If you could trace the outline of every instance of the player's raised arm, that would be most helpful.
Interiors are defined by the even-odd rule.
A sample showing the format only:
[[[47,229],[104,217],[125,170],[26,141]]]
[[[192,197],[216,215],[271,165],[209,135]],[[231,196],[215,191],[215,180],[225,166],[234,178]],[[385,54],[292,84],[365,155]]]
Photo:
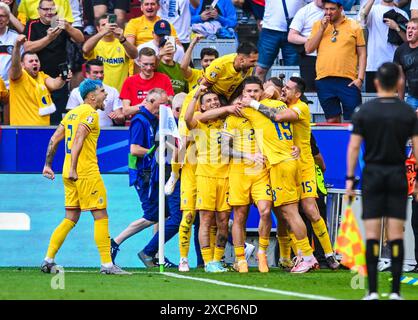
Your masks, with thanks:
[[[71,164],[69,174],[69,179],[75,181],[78,179],[77,170],[78,159],[82,149],[84,141],[90,132],[90,130],[86,124],[80,123],[77,129],[77,130],[73,144],[71,150]]]
[[[50,139],[47,150],[45,164],[43,170],[43,176],[49,179],[54,180],[55,177],[54,172],[52,169],[52,164],[59,142],[64,139],[65,134],[64,125],[60,124]]]
[[[187,107],[184,119],[188,129],[190,130],[196,127],[198,123],[194,116],[196,105],[202,93],[202,86],[199,86],[191,101]]]

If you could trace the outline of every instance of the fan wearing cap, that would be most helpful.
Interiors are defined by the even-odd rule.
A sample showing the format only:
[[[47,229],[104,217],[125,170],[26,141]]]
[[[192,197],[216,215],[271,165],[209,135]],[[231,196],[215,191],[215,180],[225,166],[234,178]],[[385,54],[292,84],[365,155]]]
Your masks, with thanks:
[[[174,55],[173,60],[176,62],[180,63],[183,58],[184,54],[184,50],[182,46],[178,46],[176,42],[175,48],[172,43],[167,38],[172,36],[172,28],[169,22],[165,20],[158,20],[154,25],[152,33],[153,39],[149,41],[138,46],[138,53],[142,48],[147,47],[152,48],[156,53],[158,58],[159,58],[166,53],[173,51]],[[138,66],[138,59],[134,61]]]

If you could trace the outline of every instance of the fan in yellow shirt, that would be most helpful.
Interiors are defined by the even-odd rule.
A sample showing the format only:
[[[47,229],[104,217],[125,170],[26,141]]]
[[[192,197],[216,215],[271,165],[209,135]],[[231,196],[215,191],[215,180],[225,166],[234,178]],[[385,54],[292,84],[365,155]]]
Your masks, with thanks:
[[[74,19],[70,3],[70,1],[66,0],[45,0],[41,1],[37,0],[21,0],[18,7],[18,14],[17,18],[24,26],[28,20],[33,20],[39,18],[39,14],[38,9],[42,10],[42,3],[45,1],[49,1],[54,2],[56,11],[58,16],[63,19],[70,23],[74,23]]]
[[[216,59],[206,68],[202,84],[208,87],[220,96],[221,100],[230,100],[232,95],[246,77],[250,76],[253,72],[253,68],[256,64],[258,57],[258,51],[256,46],[251,43],[244,42],[239,45],[236,54],[229,54]]]
[[[129,42],[137,48],[140,45],[147,42],[153,40],[153,36],[152,32],[154,29],[154,25],[157,21],[161,19],[157,14],[158,10],[160,9],[159,0],[141,0],[141,10],[143,15],[137,18],[130,19],[126,25],[124,33],[128,42]],[[129,74],[132,75],[134,74],[134,64],[131,59],[129,66]],[[169,35],[177,37],[177,33],[173,25],[170,22],[171,34]],[[180,45],[180,42],[177,44]]]
[[[15,45],[12,51],[12,64],[9,72],[10,92],[10,125],[21,126],[46,126],[50,125],[50,114],[54,112],[56,108],[51,99],[50,92],[62,88],[66,83],[61,77],[53,78],[40,71],[41,65],[38,57],[36,53],[26,52],[20,57],[20,51],[22,46],[26,39],[25,35],[19,35],[16,40]],[[68,82],[71,78],[71,71],[67,78]]]
[[[303,211],[311,222],[315,234],[320,242],[325,254],[327,263],[331,269],[338,269],[339,264],[335,258],[327,228],[324,220],[321,216],[316,203],[317,191],[315,165],[310,142],[311,137],[310,116],[309,107],[299,99],[304,94],[305,86],[303,79],[296,77],[291,77],[282,90],[282,99],[287,103],[289,108],[284,110],[279,111],[273,110],[267,107],[261,107],[258,110],[267,116],[278,125],[282,123],[293,123],[294,129],[294,136],[295,144],[301,149],[299,164],[299,170],[301,178],[301,194],[300,198]]]
[[[108,85],[113,87],[120,91],[125,80],[128,76],[129,60],[128,58],[137,59],[138,53],[135,46],[128,42],[126,38],[123,35],[123,30],[119,28],[116,24],[112,24],[108,23],[108,16],[105,15],[98,19],[96,27],[97,27],[98,33],[91,37],[84,43],[83,48],[84,57],[87,59],[98,59],[102,61],[104,65],[105,76],[103,82]]]
[[[112,263],[110,252],[110,239],[108,225],[106,190],[98,168],[96,152],[100,132],[99,119],[96,109],[104,110],[104,101],[107,95],[100,81],[87,79],[80,84],[80,94],[85,103],[68,112],[54,133],[49,142],[43,174],[47,178],[53,180],[55,175],[52,169],[52,162],[59,142],[65,139],[65,159],[63,169],[63,178],[65,194],[65,218],[52,234],[46,256],[41,266],[41,271],[48,273],[56,272],[55,256],[68,234],[78,221],[82,211],[91,211],[94,218],[94,236],[101,260],[101,274],[129,274]]]
[[[228,182],[229,158],[221,156],[221,133],[223,126],[223,117],[230,113],[235,112],[234,106],[222,107],[217,94],[210,92],[203,93],[207,89],[203,86],[199,86],[187,108],[184,118],[185,122],[195,141],[197,152],[197,164],[196,175],[197,191],[196,208],[200,213],[199,239],[206,272],[223,272],[227,271],[220,262],[224,254],[226,242],[228,235],[228,224],[230,212],[230,207],[227,201],[229,187]],[[216,244],[213,255],[210,246],[210,228],[216,218],[217,229]],[[200,104],[200,110],[195,112],[198,99]]]
[[[282,111],[287,109],[286,105],[279,101],[266,99],[259,102],[263,87],[261,81],[256,77],[248,77],[243,84],[243,94],[242,105],[252,107],[243,109],[244,116],[249,119],[256,133],[261,132],[262,134],[255,134],[257,142],[270,164],[270,180],[273,193],[274,207],[274,212],[279,220],[279,227],[285,225],[281,222],[285,220],[295,235],[295,243],[297,247],[302,253],[298,256],[295,264],[291,271],[294,273],[303,273],[319,267],[317,260],[313,255],[313,251],[308,241],[306,227],[299,213],[298,207],[299,195],[299,174],[298,161],[293,158],[292,153],[293,140],[294,135],[292,123],[288,122],[279,123],[270,119],[268,112],[278,114]],[[279,231],[279,236],[283,235],[283,229]]]

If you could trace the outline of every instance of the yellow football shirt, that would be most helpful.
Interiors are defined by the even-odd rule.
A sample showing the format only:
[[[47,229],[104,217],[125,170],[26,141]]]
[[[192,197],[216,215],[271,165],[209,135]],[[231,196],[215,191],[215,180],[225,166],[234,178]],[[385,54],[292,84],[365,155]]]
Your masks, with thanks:
[[[226,119],[224,123],[224,127],[221,134],[232,137],[233,141],[232,148],[237,151],[243,153],[254,154],[261,151],[258,148],[255,136],[255,131],[250,122],[247,118],[239,117],[233,115],[229,115]],[[254,163],[246,159],[233,159],[230,163],[230,172],[243,173],[249,174],[254,173],[261,173],[262,166],[258,166]]]
[[[210,121],[206,123],[198,122],[197,126],[191,131],[196,144],[197,154],[197,162],[196,176],[203,176],[217,178],[228,178],[229,158],[221,156],[221,133],[224,121],[219,119],[214,121]],[[201,113],[196,111],[195,115]]]
[[[185,79],[188,83],[189,92],[197,87],[198,84],[198,80],[203,77],[204,73],[204,71],[202,70],[192,68],[191,70],[192,72],[191,76],[189,78],[185,78]]]
[[[140,17],[129,20],[125,28],[124,34],[126,37],[131,36],[135,37],[135,46],[145,43],[149,41],[153,40],[153,35],[152,33],[154,29],[154,23],[161,19],[158,15],[153,21],[148,20],[144,15]],[[176,36],[177,38],[177,33],[173,25],[170,22],[171,32],[171,36]]]
[[[19,79],[15,80],[10,79],[10,125],[19,126],[50,126],[50,115],[42,116],[39,115],[40,101],[46,102],[51,100],[49,92],[45,85],[45,79],[49,78],[49,76],[43,72],[39,72],[36,78],[31,77],[25,70],[22,70],[22,75]],[[40,97],[40,94],[45,94],[49,97]]]
[[[300,100],[295,104],[288,107],[296,112],[298,116],[298,121],[293,122],[294,134],[294,139],[295,145],[301,149],[300,154],[300,165],[314,165],[314,160],[312,154],[310,140],[311,139],[310,112],[308,105]]]
[[[104,65],[104,74],[105,74],[103,83],[115,88],[120,92],[122,87],[123,83],[128,76],[128,68],[129,64],[125,49],[118,39],[113,39],[115,40],[109,42],[102,39],[97,44],[95,48],[91,51],[89,55],[83,56],[87,59],[92,59],[96,58],[102,61]]]
[[[99,117],[97,111],[91,106],[87,104],[82,104],[67,113],[65,117],[61,122],[65,129],[65,156],[63,168],[63,177],[68,178],[71,161],[71,150],[76,133],[79,125],[82,124],[87,126],[90,132],[85,139],[78,159],[77,172],[79,178],[86,178],[91,175],[100,174],[96,152],[97,152],[97,142],[100,134]]]
[[[233,64],[237,54],[236,53],[232,54],[229,54],[216,59],[206,68],[204,75],[205,79],[212,85],[211,89],[215,92],[224,96],[229,99],[232,94],[235,90],[242,82],[246,77],[250,76],[253,72],[253,68],[251,68],[245,73],[240,71],[236,71]]]
[[[39,7],[39,0],[22,0],[18,7],[18,18],[21,23],[25,25],[27,20],[32,19],[39,19],[38,5]],[[74,21],[72,10],[70,5],[70,1],[66,0],[54,0],[55,5],[57,10],[58,17],[63,17],[67,22],[73,23]]]
[[[273,121],[258,111],[249,107],[242,109],[243,114],[251,123],[255,131],[255,137],[259,148],[266,157],[271,165],[279,163],[284,161],[293,159],[291,154],[294,143],[293,140],[293,125],[289,122],[278,123]],[[263,104],[263,105],[281,110],[283,110],[287,108],[286,104],[277,100],[265,99],[259,102]]]

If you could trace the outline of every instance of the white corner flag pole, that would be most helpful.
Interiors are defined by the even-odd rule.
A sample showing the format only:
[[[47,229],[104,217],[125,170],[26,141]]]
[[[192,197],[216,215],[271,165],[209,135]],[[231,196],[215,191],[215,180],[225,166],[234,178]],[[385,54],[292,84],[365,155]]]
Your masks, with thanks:
[[[181,149],[181,141],[180,136],[176,122],[172,112],[171,108],[165,105],[160,105],[159,114],[160,118],[159,119],[159,175],[159,256],[160,272],[164,272],[164,266],[165,260],[164,255],[165,233],[165,194],[164,190],[165,182],[165,159],[166,141],[166,137],[169,136],[178,139]]]
[[[165,227],[165,195],[164,191],[165,181],[165,135],[164,130],[161,129],[165,126],[163,125],[164,118],[161,112],[161,108],[168,108],[165,106],[160,106],[159,131],[159,260],[160,272],[164,272],[164,253],[165,233],[164,235]]]

